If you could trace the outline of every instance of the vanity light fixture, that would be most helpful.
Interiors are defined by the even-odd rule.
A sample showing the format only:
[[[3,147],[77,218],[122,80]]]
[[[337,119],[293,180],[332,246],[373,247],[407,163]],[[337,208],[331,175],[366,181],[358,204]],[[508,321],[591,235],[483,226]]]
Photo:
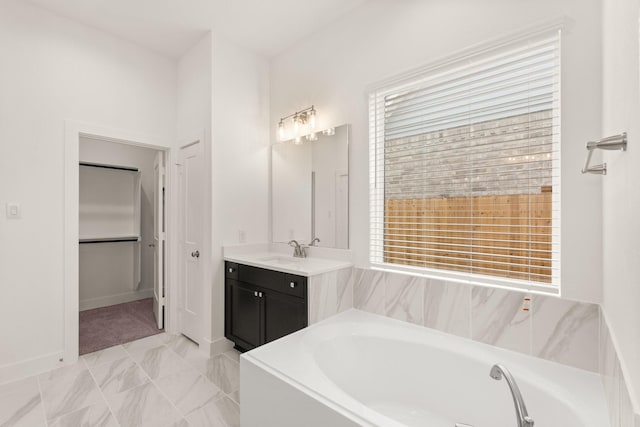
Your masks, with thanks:
[[[295,144],[301,144],[303,136],[307,141],[313,141],[317,140],[317,137],[315,129],[316,125],[316,111],[313,105],[312,106],[302,110],[281,118],[278,124],[278,139],[281,143],[288,139],[294,138]],[[288,135],[287,128],[287,121],[292,120],[292,133]]]

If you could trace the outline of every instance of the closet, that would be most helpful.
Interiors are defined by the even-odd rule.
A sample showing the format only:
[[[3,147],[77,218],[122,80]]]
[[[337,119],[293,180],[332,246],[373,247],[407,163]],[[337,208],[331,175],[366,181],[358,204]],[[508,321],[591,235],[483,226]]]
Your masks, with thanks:
[[[154,220],[158,213],[154,209],[154,200],[164,197],[163,185],[156,185],[155,170],[163,155],[160,151],[105,140],[80,138],[79,191],[79,261],[80,355],[127,342],[161,332],[162,324],[154,315],[154,281],[158,280],[154,270],[157,265],[154,237]]]
[[[109,305],[109,302],[119,302],[124,294],[137,292],[141,280],[141,174],[137,168],[124,166],[80,162],[79,222],[80,250],[80,290],[81,310]]]

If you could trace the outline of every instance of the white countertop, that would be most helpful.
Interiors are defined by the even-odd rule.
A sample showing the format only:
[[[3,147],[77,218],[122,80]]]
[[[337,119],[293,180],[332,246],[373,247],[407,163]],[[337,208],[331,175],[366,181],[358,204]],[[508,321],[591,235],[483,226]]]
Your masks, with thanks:
[[[350,261],[313,257],[301,258],[297,258],[277,252],[265,252],[225,254],[224,259],[231,262],[293,274],[307,277],[347,268],[353,266]]]

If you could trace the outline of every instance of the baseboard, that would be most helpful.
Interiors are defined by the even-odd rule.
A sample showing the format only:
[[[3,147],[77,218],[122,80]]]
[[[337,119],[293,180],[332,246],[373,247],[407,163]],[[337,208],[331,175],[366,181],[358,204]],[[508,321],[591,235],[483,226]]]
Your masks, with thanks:
[[[233,348],[233,342],[230,341],[223,337],[216,340],[212,341],[205,339],[201,340],[199,344],[199,349],[202,354],[209,358],[229,350]]]
[[[63,351],[52,353],[34,358],[21,361],[16,363],[0,366],[0,385],[29,377],[35,375],[46,372],[53,369],[64,366],[66,364],[61,360],[63,357]]]
[[[137,291],[102,297],[80,300],[79,305],[79,310],[81,311],[113,305],[130,302],[142,299],[151,298],[153,295],[153,289],[145,289],[143,290]]]

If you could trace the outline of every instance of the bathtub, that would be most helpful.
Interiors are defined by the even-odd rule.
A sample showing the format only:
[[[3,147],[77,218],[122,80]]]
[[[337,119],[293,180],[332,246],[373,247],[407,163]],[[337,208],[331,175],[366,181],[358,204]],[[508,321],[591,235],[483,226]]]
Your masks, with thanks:
[[[335,427],[370,426],[454,427],[458,423],[479,427],[517,427],[514,405],[506,382],[493,380],[489,375],[491,365],[500,363],[509,369],[518,383],[529,412],[537,427],[608,427],[609,423],[604,395],[599,377],[595,374],[387,318],[355,310],[351,310],[241,355],[241,427]]]

